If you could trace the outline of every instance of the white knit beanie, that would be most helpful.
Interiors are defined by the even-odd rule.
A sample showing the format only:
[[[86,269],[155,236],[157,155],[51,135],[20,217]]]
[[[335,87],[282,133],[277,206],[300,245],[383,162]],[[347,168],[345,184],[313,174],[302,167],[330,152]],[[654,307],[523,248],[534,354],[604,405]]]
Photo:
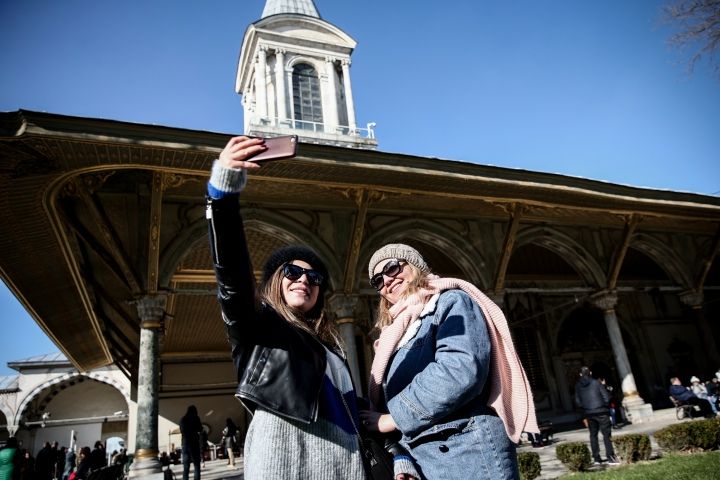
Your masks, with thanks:
[[[369,278],[372,278],[375,267],[381,262],[386,259],[395,258],[399,260],[404,260],[418,268],[422,272],[430,272],[430,268],[425,261],[420,253],[414,248],[404,244],[388,244],[376,251],[371,258],[369,263],[368,272]]]

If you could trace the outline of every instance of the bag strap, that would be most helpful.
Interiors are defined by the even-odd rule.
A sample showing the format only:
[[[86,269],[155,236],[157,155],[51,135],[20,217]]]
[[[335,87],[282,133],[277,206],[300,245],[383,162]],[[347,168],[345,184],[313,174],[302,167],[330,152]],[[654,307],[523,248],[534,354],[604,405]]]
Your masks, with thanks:
[[[374,467],[378,462],[374,454],[371,449],[365,447],[363,440],[358,428],[355,423],[353,416],[345,400],[344,395],[341,394],[340,397],[353,427],[358,441],[359,447],[363,456],[367,459],[370,464],[370,467]]]

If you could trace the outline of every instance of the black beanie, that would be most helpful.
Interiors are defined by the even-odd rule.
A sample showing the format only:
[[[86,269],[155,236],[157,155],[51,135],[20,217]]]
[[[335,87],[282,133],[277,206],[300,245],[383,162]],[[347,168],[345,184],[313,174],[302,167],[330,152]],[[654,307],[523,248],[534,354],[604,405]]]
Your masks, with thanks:
[[[285,264],[294,260],[301,260],[306,262],[323,276],[323,281],[320,287],[320,293],[323,294],[327,286],[328,276],[327,268],[318,255],[311,249],[303,245],[288,245],[273,252],[265,263],[263,270],[262,280],[262,284],[265,285],[278,268]]]

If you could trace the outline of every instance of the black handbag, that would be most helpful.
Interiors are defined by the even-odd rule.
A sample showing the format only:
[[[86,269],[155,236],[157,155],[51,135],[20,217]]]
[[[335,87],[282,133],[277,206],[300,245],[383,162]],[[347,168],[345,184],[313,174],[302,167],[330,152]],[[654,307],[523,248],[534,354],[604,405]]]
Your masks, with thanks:
[[[394,479],[394,475],[393,454],[388,451],[385,447],[385,441],[377,436],[368,434],[362,435],[360,435],[362,453],[366,471],[369,479],[376,480],[390,480]]]
[[[394,464],[393,466],[394,455],[385,448],[385,442],[383,438],[377,434],[366,433],[362,434],[355,423],[354,418],[342,394],[340,397],[358,438],[360,445],[360,452],[362,456],[363,464],[364,468],[369,479],[374,480],[394,480]]]

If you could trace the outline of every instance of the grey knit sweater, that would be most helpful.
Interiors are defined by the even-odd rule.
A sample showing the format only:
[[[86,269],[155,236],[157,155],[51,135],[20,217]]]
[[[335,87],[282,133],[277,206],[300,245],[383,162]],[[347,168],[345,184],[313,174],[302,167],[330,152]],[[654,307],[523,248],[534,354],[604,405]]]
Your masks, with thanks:
[[[354,393],[348,370],[338,356],[326,349],[327,364],[320,399],[319,419],[309,424],[281,417],[261,408],[256,409],[246,438],[244,475],[246,480],[274,478],[323,480],[338,479],[365,479],[356,430],[352,423],[357,423],[357,413],[354,400]]]

